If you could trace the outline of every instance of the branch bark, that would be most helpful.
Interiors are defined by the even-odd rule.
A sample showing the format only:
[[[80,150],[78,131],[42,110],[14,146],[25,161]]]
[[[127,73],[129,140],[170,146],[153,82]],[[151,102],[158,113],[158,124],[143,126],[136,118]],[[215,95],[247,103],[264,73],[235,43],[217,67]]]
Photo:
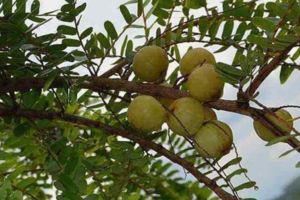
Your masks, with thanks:
[[[209,188],[213,191],[221,198],[225,200],[234,200],[238,199],[218,186],[216,182],[207,177],[195,168],[195,166],[191,163],[174,154],[162,146],[151,141],[138,137],[138,134],[131,133],[125,130],[118,129],[113,127],[94,120],[77,116],[67,114],[63,114],[59,112],[44,112],[32,110],[18,109],[17,110],[0,107],[0,116],[3,117],[15,116],[27,118],[32,119],[38,119],[59,120],[83,126],[101,129],[105,131],[108,134],[124,137],[137,143],[145,150],[149,150],[150,149],[167,158],[173,162],[176,163],[184,168],[189,172],[200,182],[205,184]]]
[[[183,91],[176,89],[159,85],[152,84],[146,83],[139,83],[118,79],[112,79],[97,77],[71,77],[68,81],[63,77],[57,77],[53,82],[51,86],[52,88],[56,88],[61,87],[65,84],[75,85],[83,89],[87,89],[91,90],[95,92],[102,92],[106,90],[111,90],[124,91],[130,93],[136,93],[160,97],[164,97],[174,99],[190,96],[188,92]],[[216,109],[240,114],[259,120],[263,124],[273,130],[276,135],[284,135],[278,130],[277,130],[273,124],[261,114],[263,112],[260,110],[252,107],[246,106],[241,105],[239,101],[225,100],[220,99],[220,100],[205,103],[206,106]],[[0,93],[3,93],[19,91],[23,92],[28,91],[32,89],[42,89],[47,79],[45,78],[26,78],[22,79],[13,80],[6,82],[4,81],[0,82]],[[295,138],[296,139],[291,139],[287,142],[290,146],[294,148],[299,147],[299,141]],[[300,153],[300,149],[296,150]]]
[[[174,99],[190,96],[188,92],[183,91],[176,89],[159,85],[146,83],[139,83],[118,79],[112,79],[97,77],[74,77],[67,80],[63,77],[57,77],[52,83],[51,88],[58,88],[64,86],[64,84],[68,84],[75,85],[83,89],[87,89],[91,90],[95,92],[101,92],[105,90],[111,90],[124,91],[130,93],[137,93],[141,94]],[[23,79],[12,79],[8,81],[0,81],[0,93],[15,92],[17,91],[22,92],[30,91],[32,89],[42,89],[47,79],[45,78],[25,78]],[[216,109],[228,111],[250,116],[250,114],[247,109],[241,108],[239,104],[235,101],[225,100],[219,100],[217,101],[205,103],[209,106]]]

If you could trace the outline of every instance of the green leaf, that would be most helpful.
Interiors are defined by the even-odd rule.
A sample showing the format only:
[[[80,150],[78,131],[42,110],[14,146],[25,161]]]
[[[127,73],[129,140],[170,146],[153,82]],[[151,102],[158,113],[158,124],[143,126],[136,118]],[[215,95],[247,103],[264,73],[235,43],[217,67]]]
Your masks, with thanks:
[[[158,6],[159,2],[158,0],[149,11],[148,11],[146,15],[146,19],[149,19],[152,15],[157,6]]]
[[[168,11],[165,10],[158,7],[153,11],[153,15],[154,15],[158,17],[158,23],[163,23],[160,25],[164,25],[164,27],[166,23],[165,22],[163,19],[168,19],[169,15]]]
[[[14,191],[10,196],[9,200],[23,200],[23,195],[21,191]]]
[[[199,30],[201,34],[201,38],[203,38],[207,32],[210,24],[210,22],[207,17],[203,16],[205,17],[200,17],[199,20]]]
[[[78,187],[70,177],[64,174],[63,174],[59,176],[58,180],[60,184],[63,184],[61,185],[65,188],[63,190],[65,194],[75,200],[80,199],[80,200],[82,199],[78,193],[79,192],[79,188]]]
[[[254,17],[263,17],[264,13],[265,8],[264,10],[265,4],[263,3],[259,5],[258,5],[255,10],[254,15]]]
[[[291,58],[294,62],[295,61],[299,58],[300,54],[300,48],[298,48]]]
[[[248,26],[245,22],[241,22],[243,23],[240,23],[235,34],[234,39],[235,41],[239,41],[242,40],[243,37],[248,27]]]
[[[43,90],[43,91],[47,91],[51,86],[56,77],[59,75],[59,71],[57,70],[55,70],[51,72],[48,77],[44,85]]]
[[[13,132],[14,134],[14,135],[18,137],[23,135],[27,133],[30,129],[32,127],[27,123],[22,123],[18,125],[14,128]]]
[[[280,158],[285,156],[292,152],[300,149],[300,145],[299,147],[294,148],[287,151],[281,154],[279,157]]]
[[[242,158],[240,157],[236,157],[238,158],[235,158],[231,160],[221,167],[220,171],[222,171],[233,165],[235,165],[241,162]]]
[[[40,3],[39,0],[34,0],[32,4],[31,5],[31,13],[35,15],[37,15],[39,12],[40,7]]]
[[[105,29],[110,37],[113,39],[116,39],[118,36],[117,32],[112,22],[108,21],[107,20],[104,24]]]
[[[126,50],[125,53],[126,57],[129,57],[131,54],[133,50],[133,44],[132,40],[129,40],[127,44]]]
[[[125,5],[121,5],[120,8],[120,10],[126,22],[129,24],[133,21],[132,15],[130,13],[128,9]]]
[[[36,103],[40,96],[40,92],[36,90],[32,90],[32,91],[24,93],[23,95],[22,93],[22,104],[23,104],[25,108],[30,108]]]
[[[88,195],[88,196],[83,199],[85,200],[103,200],[99,195],[93,194],[92,194]]]
[[[173,49],[174,47],[174,49],[176,60],[180,60],[181,58],[180,52],[178,46],[179,45],[174,45]]]
[[[206,0],[186,0],[185,3],[185,7],[189,8],[190,9],[198,9],[202,7],[206,6]]]
[[[218,74],[219,73],[224,80],[225,81],[233,84],[237,83],[246,76],[245,72],[242,71],[242,70],[227,64],[223,63],[218,63],[214,66]]]
[[[281,136],[274,139],[270,141],[265,145],[267,146],[271,146],[280,142],[283,142],[296,137],[298,135],[292,134],[291,135]]]
[[[88,4],[84,3],[82,4],[76,8],[74,13],[75,15],[76,16],[77,16],[82,12],[84,11],[87,5]]]
[[[209,31],[208,32],[211,39],[211,40],[215,40],[213,39],[215,38],[219,28],[221,21],[217,20],[219,21],[214,21],[209,28]]]
[[[81,45],[80,41],[75,39],[64,39],[62,42],[63,44],[69,47],[77,47]]]
[[[234,188],[236,190],[234,191],[239,191],[245,189],[251,188],[255,186],[256,186],[256,182],[250,181],[245,183],[244,183]]]
[[[300,163],[299,161],[296,165],[296,168],[300,168]]]
[[[6,0],[5,3],[3,3],[1,7],[1,12],[3,10],[4,15],[6,16],[12,13],[13,2],[12,4],[13,1],[11,0]]]
[[[127,34],[122,44],[121,49],[120,55],[123,56],[124,54],[125,48],[127,44],[128,39],[128,35]]]
[[[229,48],[231,47],[229,46],[223,46],[221,47],[217,50],[213,52],[215,53],[219,53],[224,51],[228,49]]]
[[[294,70],[294,68],[290,66],[286,65],[282,65],[280,73],[280,80],[281,84],[284,84],[288,79]]]
[[[283,4],[278,2],[274,3],[276,2],[269,2],[266,4],[266,8],[274,15],[276,15],[282,17],[285,15],[287,10],[289,10],[286,8],[288,7]]]
[[[97,40],[100,42],[101,46],[102,46],[107,49],[110,48],[110,44],[108,39],[106,38],[104,34],[100,33],[97,35]]]
[[[222,38],[225,39],[226,39],[230,38],[233,30],[234,24],[233,20],[229,20],[225,23],[224,28],[222,35]]]
[[[254,24],[255,25],[260,28],[267,31],[268,32],[272,33],[275,29],[276,28],[276,24],[273,24],[275,23],[267,18],[259,17],[254,17],[252,21]]]
[[[76,28],[64,25],[60,25],[59,27],[58,25],[57,31],[58,31],[66,35],[76,35],[77,31]]]
[[[263,37],[258,35],[249,35],[247,39],[250,42],[254,44],[256,44],[262,47],[263,48],[268,48],[273,46],[270,43],[269,39]]]
[[[144,9],[143,0],[138,0],[137,7],[137,15],[138,17],[142,15]]]
[[[245,173],[247,173],[247,169],[241,168],[242,169],[238,169],[228,175],[227,174],[227,179],[230,179],[235,176],[238,175]]]
[[[191,16],[191,20],[190,18],[191,22],[188,23],[188,27],[187,38],[188,40],[192,40],[193,38],[193,30],[194,26],[193,19],[194,21],[194,16]]]
[[[18,188],[24,189],[28,187],[37,181],[36,180],[36,179],[32,177],[29,177],[19,182],[17,185]]]
[[[94,28],[90,27],[88,28],[84,31],[81,33],[80,38],[83,39],[90,35],[93,31],[93,29]]]

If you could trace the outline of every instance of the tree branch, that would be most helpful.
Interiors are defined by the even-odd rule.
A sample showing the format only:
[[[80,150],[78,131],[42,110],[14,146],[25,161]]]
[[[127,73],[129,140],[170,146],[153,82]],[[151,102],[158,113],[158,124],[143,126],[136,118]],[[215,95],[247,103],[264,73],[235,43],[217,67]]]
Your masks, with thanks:
[[[254,79],[253,81],[245,92],[248,97],[252,97],[258,88],[262,83],[269,75],[273,70],[275,70],[286,57],[287,55],[290,51],[299,41],[295,42],[290,45],[284,50],[272,59],[272,61],[261,69],[259,73]]]
[[[99,77],[106,78],[108,78],[116,73],[117,73],[122,70],[123,67],[127,64],[128,64],[128,62],[124,60],[122,61],[116,65],[105,72]]]
[[[61,87],[67,82],[73,85],[79,86],[83,89],[87,89],[91,90],[95,92],[101,92],[107,90],[111,90],[124,91],[130,93],[137,93],[141,94],[174,99],[190,96],[188,92],[183,91],[176,89],[159,85],[146,83],[138,83],[130,81],[118,79],[112,79],[97,77],[71,77],[70,80],[66,80],[65,77],[57,77],[52,83],[51,87]],[[219,110],[222,110],[230,112],[237,113],[259,120],[263,124],[273,130],[276,135],[283,135],[280,130],[277,130],[273,124],[267,119],[262,115],[263,111],[249,106],[247,105],[245,106],[240,103],[241,102],[229,100],[223,100],[221,99],[219,100],[205,103],[206,106]],[[0,82],[0,92],[4,93],[18,91],[24,92],[33,89],[42,89],[47,79],[45,78],[24,78],[26,79],[21,79],[5,81]],[[299,143],[296,139],[290,140],[287,143],[294,148],[299,147]],[[296,150],[300,153],[300,149]]]
[[[197,170],[193,164],[172,153],[168,150],[162,146],[151,141],[141,138],[137,136],[138,134],[131,133],[125,130],[118,129],[100,122],[77,116],[67,114],[63,114],[59,112],[46,112],[30,110],[25,110],[19,109],[17,110],[0,107],[0,117],[7,117],[14,116],[23,117],[31,119],[38,119],[59,120],[92,128],[96,128],[104,130],[108,134],[117,136],[121,136],[137,143],[145,150],[151,149],[159,154],[164,156],[173,162],[181,166],[191,173],[198,181],[205,184],[209,188],[215,192],[219,197],[225,200],[236,200],[236,198],[218,186],[216,182],[210,179]]]

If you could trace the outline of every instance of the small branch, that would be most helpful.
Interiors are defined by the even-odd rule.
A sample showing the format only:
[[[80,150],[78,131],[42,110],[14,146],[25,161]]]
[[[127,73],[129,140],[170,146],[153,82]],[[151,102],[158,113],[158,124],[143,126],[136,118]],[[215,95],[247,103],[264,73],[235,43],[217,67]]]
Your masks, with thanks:
[[[113,75],[117,73],[125,66],[127,65],[125,64],[129,64],[124,60],[122,61],[107,71],[101,75],[99,76],[103,78],[108,78]]]
[[[248,97],[252,97],[255,93],[258,88],[262,83],[269,75],[273,70],[275,70],[286,57],[287,55],[290,51],[299,41],[295,42],[290,45],[283,51],[278,55],[274,57],[272,61],[261,69],[259,73],[254,79],[253,81],[248,88],[245,93],[246,93]]]
[[[136,17],[131,23],[124,27],[122,31],[118,34],[118,37],[114,39],[110,47],[111,48],[108,48],[105,54],[101,59],[98,65],[96,72],[98,73],[105,59],[109,56],[110,52],[115,46],[117,42],[121,37],[133,23],[135,23],[139,18],[140,17]]]

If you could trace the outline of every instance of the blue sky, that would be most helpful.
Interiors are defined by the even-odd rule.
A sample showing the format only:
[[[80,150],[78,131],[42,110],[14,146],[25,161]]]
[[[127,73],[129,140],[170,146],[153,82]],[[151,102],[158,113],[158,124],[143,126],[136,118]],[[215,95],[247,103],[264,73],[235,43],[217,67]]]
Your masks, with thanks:
[[[289,146],[282,144],[275,145],[271,147],[266,147],[264,142],[257,137],[252,126],[252,121],[250,118],[227,112],[218,112],[219,119],[227,123],[232,127],[234,134],[234,139],[240,155],[243,157],[242,165],[248,169],[248,174],[252,179],[256,181],[260,189],[257,191],[251,190],[241,193],[247,197],[251,196],[261,200],[270,200],[280,194],[285,186],[295,178],[300,175],[300,169],[296,169],[295,164],[300,160],[299,153],[292,153],[284,158],[278,159],[279,155],[289,149]],[[299,104],[300,100],[299,85],[300,85],[299,72],[296,71],[285,85],[280,85],[279,78],[279,70],[275,70],[271,75],[262,85],[259,90],[260,94],[258,100],[267,105],[273,107],[291,104]],[[82,23],[82,28],[92,26],[97,31],[103,31],[103,24],[105,20],[111,20],[119,32],[125,24],[126,25],[118,9],[118,5],[126,1],[118,0],[98,0],[100,1],[85,0],[88,4]],[[43,10],[47,11],[57,9],[65,1],[61,0],[41,0]],[[230,49],[223,53],[215,55],[217,60],[227,63],[230,63],[235,53]],[[229,85],[226,86],[223,99],[236,99],[236,90]],[[39,31],[44,32],[49,32],[49,30],[55,30],[56,24],[55,19]],[[299,109],[290,109],[289,111],[295,116],[300,116]],[[224,162],[232,157],[233,153],[224,158]],[[296,121],[295,125],[296,129],[300,127],[300,123]],[[188,45],[181,48],[183,54]],[[220,4],[221,1],[213,1],[213,4]],[[235,181],[237,183],[241,181],[238,177]],[[215,48],[209,48],[211,51]],[[137,30],[130,30],[132,32]],[[197,44],[196,46],[201,46]]]

